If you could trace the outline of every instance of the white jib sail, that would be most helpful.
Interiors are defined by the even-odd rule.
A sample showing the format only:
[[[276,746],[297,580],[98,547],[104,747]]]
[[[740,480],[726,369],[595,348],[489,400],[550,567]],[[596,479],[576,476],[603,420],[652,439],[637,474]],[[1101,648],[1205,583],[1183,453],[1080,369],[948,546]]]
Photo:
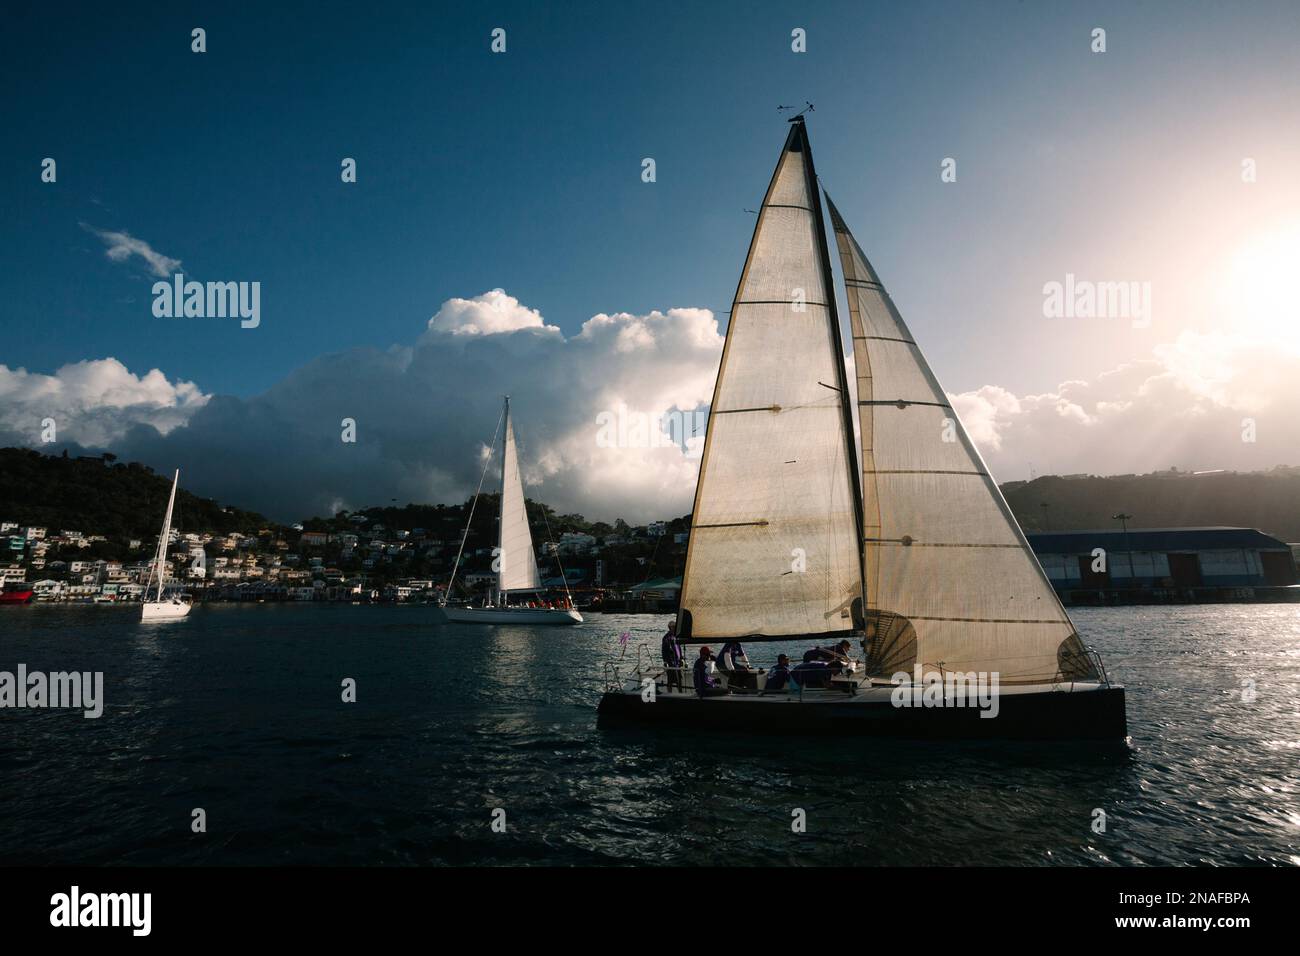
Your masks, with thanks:
[[[166,556],[169,545],[169,541],[173,512],[179,477],[179,469],[177,469],[175,475],[162,527],[155,559],[155,566],[158,582],[155,600],[161,601],[166,583],[165,576],[167,565]],[[144,598],[148,599],[148,587],[146,586]]]
[[[539,589],[540,579],[526,514],[522,482],[512,424],[509,417],[509,408],[507,399],[505,434],[503,448],[501,510],[500,514],[498,566],[498,586],[500,591]]]
[[[844,274],[852,330],[863,466],[864,558],[868,611],[868,670],[886,676],[914,669],[998,673],[1000,683],[1024,683],[1096,677],[1094,668],[1074,628],[991,475],[871,265],[827,195],[827,201]]]
[[[804,123],[792,126],[761,208],[733,306],[710,413],[693,513],[681,602],[693,640],[741,636],[817,635],[851,630],[853,602],[862,598],[853,448],[843,404],[844,371],[839,332],[834,323],[828,266]]]

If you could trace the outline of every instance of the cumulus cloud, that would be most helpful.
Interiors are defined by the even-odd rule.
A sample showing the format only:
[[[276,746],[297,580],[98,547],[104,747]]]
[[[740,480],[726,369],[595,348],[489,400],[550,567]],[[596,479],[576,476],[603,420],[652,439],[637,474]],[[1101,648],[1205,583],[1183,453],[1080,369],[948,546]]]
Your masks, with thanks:
[[[684,449],[665,440],[637,442],[630,447],[601,442],[600,413],[627,410],[659,430],[661,416],[675,408],[693,412],[709,402],[723,339],[711,311],[691,308],[592,317],[570,339],[503,292],[447,301],[413,345],[386,349],[358,348],[313,359],[260,395],[245,399],[216,395],[198,407],[183,406],[184,427],[160,429],[157,414],[118,417],[112,435],[105,428],[92,433],[122,458],[140,460],[159,468],[181,467],[191,490],[287,519],[390,501],[440,502],[461,500],[475,488],[483,465],[482,450],[499,418],[502,396],[509,393],[529,495],[566,512],[643,520],[690,511],[699,448]],[[355,419],[357,442],[342,442],[342,419]]]
[[[1300,462],[1300,424],[1294,412],[1300,405],[1300,351],[1282,344],[1221,333],[1184,332],[1175,342],[1157,346],[1149,359],[1125,364],[1098,376],[1092,381],[1066,381],[1047,393],[1018,395],[994,385],[951,396],[955,408],[999,481],[1026,477],[1030,460],[1036,473],[1138,473],[1169,468],[1250,470]]]
[[[594,315],[570,338],[505,292],[495,290],[476,297],[446,301],[412,345],[355,349],[317,357],[260,395],[245,399],[203,393],[191,383],[170,382],[157,369],[138,378],[113,359],[69,365],[48,376],[0,369],[0,441],[34,445],[41,416],[61,416],[60,436],[164,469],[180,467],[191,490],[288,520],[389,501],[444,502],[463,500],[476,487],[504,394],[510,394],[528,494],[564,512],[641,521],[690,511],[702,432],[684,449],[659,435],[665,413],[702,411],[710,401],[723,340],[710,311],[692,308]],[[1019,394],[992,384],[951,399],[999,480],[1025,477],[1030,459],[1039,473],[1124,473],[1166,468],[1261,468],[1300,461],[1300,377],[1296,352],[1231,336],[1187,333],[1143,359],[1041,394]],[[632,417],[631,442],[602,441],[602,415]],[[356,443],[341,441],[344,418],[356,420]],[[1243,442],[1243,419],[1254,419],[1257,441]]]
[[[449,332],[456,335],[486,335],[530,329],[549,334],[560,334],[558,327],[546,326],[539,311],[524,306],[514,297],[498,288],[471,299],[453,298],[444,303],[438,312],[427,322],[430,332]]]
[[[134,237],[124,231],[110,231],[98,229],[85,223],[81,223],[82,228],[100,238],[106,245],[105,255],[112,261],[120,263],[129,261],[134,256],[143,261],[151,275],[161,278],[169,277],[181,269],[181,260],[169,257],[153,249],[148,242]]]
[[[131,428],[144,424],[164,436],[185,422],[210,399],[193,382],[171,381],[157,368],[140,377],[132,373],[118,360],[112,358],[67,364],[50,375],[31,373],[22,368],[11,369],[0,363],[0,436],[10,444],[40,444],[44,420],[53,418],[57,440],[87,447],[106,447],[122,438]]]

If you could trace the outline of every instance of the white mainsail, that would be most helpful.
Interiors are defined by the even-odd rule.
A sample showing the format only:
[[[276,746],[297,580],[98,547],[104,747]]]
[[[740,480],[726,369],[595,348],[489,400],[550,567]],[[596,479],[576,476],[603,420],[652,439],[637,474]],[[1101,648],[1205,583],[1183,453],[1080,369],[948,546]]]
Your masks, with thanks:
[[[852,334],[862,452],[864,567],[868,612],[868,672],[888,676],[920,665],[926,673],[938,669],[998,673],[1003,684],[1097,677],[1093,664],[995,482],[875,272],[827,194],[827,203],[844,273]]]
[[[803,120],[794,121],[764,200],[735,297],[712,403],[695,499],[682,592],[683,637],[699,640],[739,636],[821,635],[852,630],[855,601],[861,610],[860,506],[844,366],[815,176]]]
[[[505,405],[505,433],[503,447],[501,508],[500,512],[498,566],[498,590],[503,593],[513,590],[537,590],[541,584],[525,508],[525,502],[512,423],[509,414],[509,398]]]
[[[154,566],[157,572],[158,582],[155,600],[161,601],[165,587],[165,570],[167,566],[166,557],[169,541],[173,512],[179,477],[179,469],[176,469],[175,475],[162,527],[157,550],[155,555]],[[143,597],[148,601],[148,582]],[[149,581],[152,582],[152,573]]]

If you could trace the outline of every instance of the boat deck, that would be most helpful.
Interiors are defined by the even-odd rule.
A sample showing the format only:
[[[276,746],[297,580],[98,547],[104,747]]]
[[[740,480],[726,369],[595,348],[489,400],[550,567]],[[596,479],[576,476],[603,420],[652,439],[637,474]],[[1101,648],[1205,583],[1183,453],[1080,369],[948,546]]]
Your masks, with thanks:
[[[842,680],[834,687],[772,691],[738,688],[721,695],[702,697],[695,692],[685,669],[685,689],[669,689],[664,670],[639,670],[626,680],[609,682],[597,710],[601,725],[679,725],[701,730],[732,730],[750,733],[806,733],[925,738],[979,738],[1124,740],[1127,732],[1124,688],[1101,681],[1063,682],[951,689],[925,694],[926,684],[896,685],[879,681]]]

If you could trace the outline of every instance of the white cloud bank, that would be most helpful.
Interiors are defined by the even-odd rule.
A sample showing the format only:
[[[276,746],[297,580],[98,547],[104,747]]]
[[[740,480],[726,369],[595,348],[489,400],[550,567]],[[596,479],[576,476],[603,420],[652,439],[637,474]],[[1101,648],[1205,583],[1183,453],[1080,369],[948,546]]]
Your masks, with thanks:
[[[47,408],[61,411],[60,440],[106,449],[164,470],[179,466],[191,490],[287,519],[376,503],[458,501],[474,491],[482,465],[481,450],[499,418],[502,395],[509,393],[530,495],[567,512],[641,519],[689,512],[698,461],[675,447],[602,447],[597,415],[623,407],[658,419],[673,408],[693,410],[709,402],[722,341],[713,313],[699,308],[594,316],[571,339],[501,290],[447,301],[414,344],[386,349],[358,348],[313,359],[256,398],[206,397],[180,382],[168,409],[158,401],[125,414],[106,414],[124,407],[106,381],[77,390],[78,366],[68,366],[49,377],[9,372],[9,410],[0,420],[0,443],[37,445],[39,413]],[[341,442],[343,418],[356,420],[356,444]],[[44,394],[60,392],[81,395],[76,401],[42,402]],[[168,383],[156,371],[138,382],[157,387]],[[129,374],[113,359],[100,364]]]
[[[597,416],[623,408],[652,417],[708,405],[722,345],[716,319],[704,308],[593,316],[571,339],[500,289],[473,298],[448,300],[412,346],[355,349],[314,359],[259,396],[248,399],[204,395],[191,383],[170,383],[157,369],[138,379],[113,359],[69,365],[48,376],[0,368],[0,443],[36,445],[40,419],[52,408],[61,417],[59,439],[111,450],[163,470],[180,466],[190,489],[287,520],[372,504],[463,500],[475,487],[503,394],[509,393],[530,495],[563,511],[640,520],[688,513],[699,459],[663,442],[651,447],[602,447]],[[1300,355],[1286,349],[1227,336],[1188,334],[1145,359],[1040,395],[1017,395],[995,385],[953,396],[954,404],[998,479],[1024,478],[1031,459],[1037,473],[1137,473],[1171,466],[1251,469],[1300,462]],[[351,445],[340,440],[342,418],[355,418],[358,441]],[[1242,442],[1244,418],[1255,419],[1257,442]]]
[[[1156,347],[1151,358],[1126,364],[1101,374],[1092,382],[1068,381],[1049,393],[1019,396],[995,385],[951,396],[953,404],[995,475],[1001,480],[1026,477],[1030,460],[1036,473],[1138,473],[1168,468],[1249,470],[1300,462],[1300,351],[1290,345],[1224,334],[1185,332],[1173,343]]]
[[[0,437],[8,438],[7,443],[40,445],[45,420],[52,418],[58,442],[72,441],[87,447],[107,447],[121,440],[132,427],[146,424],[163,436],[189,421],[192,415],[210,400],[193,382],[169,381],[161,370],[154,369],[142,376],[133,375],[120,361],[112,358],[66,364],[51,375],[31,373],[22,368],[11,369],[0,363]]]

